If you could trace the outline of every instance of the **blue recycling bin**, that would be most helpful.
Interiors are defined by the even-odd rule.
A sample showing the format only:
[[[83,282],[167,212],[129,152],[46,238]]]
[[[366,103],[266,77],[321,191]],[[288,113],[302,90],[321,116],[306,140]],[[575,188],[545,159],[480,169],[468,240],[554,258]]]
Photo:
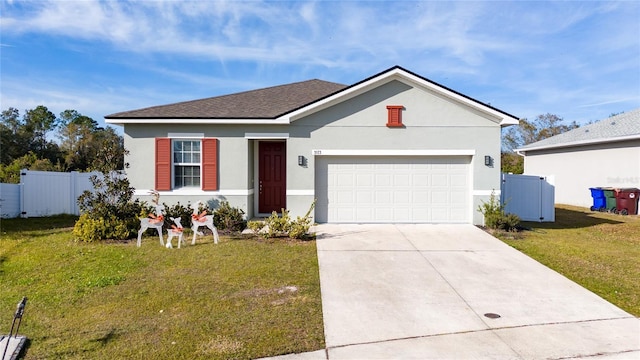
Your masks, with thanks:
[[[597,187],[595,188],[590,188],[592,199],[593,197],[593,206],[591,206],[590,210],[593,211],[603,211],[607,210],[606,195],[605,197],[604,189],[600,188],[601,187]]]

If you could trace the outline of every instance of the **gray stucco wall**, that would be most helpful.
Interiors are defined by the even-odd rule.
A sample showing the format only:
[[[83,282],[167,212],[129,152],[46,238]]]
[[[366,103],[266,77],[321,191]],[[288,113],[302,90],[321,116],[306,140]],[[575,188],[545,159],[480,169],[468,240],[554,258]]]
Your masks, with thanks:
[[[164,194],[160,200],[169,203],[203,200],[213,202],[227,200],[246,211],[249,217],[254,216],[255,193],[254,184],[257,168],[255,156],[256,140],[244,138],[246,133],[287,133],[287,206],[294,217],[305,214],[314,198],[314,177],[315,159],[312,150],[475,150],[471,163],[471,200],[474,208],[473,223],[482,224],[482,216],[475,211],[481,200],[487,201],[491,190],[500,190],[500,129],[499,120],[468,106],[423,88],[415,88],[399,81],[392,81],[382,86],[326,109],[294,121],[289,125],[150,125],[125,124],[125,146],[130,152],[126,160],[132,166],[126,171],[133,187],[141,191],[154,188],[154,137],[167,137],[169,133],[201,133],[205,136],[219,139],[219,191],[184,195],[179,191]],[[402,105],[403,128],[387,128],[387,105]],[[494,162],[492,168],[484,165],[484,155],[492,156]],[[306,158],[306,164],[299,167],[297,159],[300,154]]]
[[[476,193],[470,203],[474,204],[473,223],[482,224],[482,215],[475,211],[481,200],[488,201],[491,190],[500,191],[500,127],[498,123],[480,115],[477,111],[422,89],[412,88],[398,81],[394,81],[384,86],[325,110],[291,123],[290,131],[291,137],[288,141],[289,160],[295,164],[297,155],[303,155],[309,160],[306,167],[288,166],[289,189],[314,190],[314,181],[315,157],[311,152],[315,150],[475,150],[471,165],[472,171],[472,184],[471,194]],[[387,118],[387,105],[403,105],[402,119],[405,128],[390,128],[386,126]],[[492,168],[484,165],[484,155],[490,155],[494,161]],[[288,196],[288,202],[303,208]],[[306,196],[302,202],[308,203],[310,197]]]
[[[524,161],[524,174],[553,176],[555,184],[555,197],[556,203],[587,207],[590,207],[593,203],[589,187],[612,187],[616,188],[633,187],[640,187],[640,140],[542,151],[527,151]]]
[[[229,201],[232,206],[240,207],[248,214],[253,213],[253,196],[251,192],[253,185],[253,155],[252,148],[253,144],[244,138],[245,130],[238,126],[186,125],[159,125],[153,126],[134,124],[127,124],[125,128],[125,147],[129,152],[125,159],[130,165],[126,172],[132,186],[136,189],[140,199],[149,201],[151,197],[143,195],[155,186],[155,137],[168,137],[170,133],[199,134],[218,139],[218,156],[219,191],[213,192],[205,192],[196,190],[163,192],[161,196],[161,201],[171,205],[179,201],[183,204],[199,200],[214,205],[224,200]]]

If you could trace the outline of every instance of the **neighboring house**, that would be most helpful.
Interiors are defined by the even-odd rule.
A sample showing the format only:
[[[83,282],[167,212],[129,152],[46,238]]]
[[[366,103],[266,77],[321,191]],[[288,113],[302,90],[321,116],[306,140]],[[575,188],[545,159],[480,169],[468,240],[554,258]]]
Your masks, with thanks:
[[[313,80],[216,97],[122,112],[106,116],[106,123],[124,126],[125,147],[129,150],[127,175],[138,196],[146,200],[150,189],[158,190],[165,203],[205,201],[214,205],[223,199],[244,210],[248,218],[267,215],[283,208],[290,210],[292,216],[304,215],[315,198],[317,202],[313,215],[316,222],[349,223],[483,223],[482,215],[476,211],[482,201],[487,201],[492,191],[500,189],[500,146],[501,127],[519,123],[516,117],[396,66],[350,86],[318,80]]]
[[[590,207],[593,203],[589,189],[591,187],[612,187],[616,188],[635,187],[640,188],[640,109],[636,109],[524,146],[516,151],[524,157],[524,173],[531,175],[545,175],[554,177],[556,203]]]

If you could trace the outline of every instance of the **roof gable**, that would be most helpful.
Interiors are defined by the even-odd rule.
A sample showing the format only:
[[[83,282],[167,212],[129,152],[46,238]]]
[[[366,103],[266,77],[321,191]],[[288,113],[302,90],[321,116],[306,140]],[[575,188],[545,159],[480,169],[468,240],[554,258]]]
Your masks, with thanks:
[[[552,148],[558,148],[576,146],[589,144],[622,141],[632,139],[640,138],[640,108],[615,116],[550,137],[537,142],[526,145],[515,151],[522,152]]]
[[[411,72],[399,66],[395,66],[378,74],[359,82],[331,95],[305,106],[285,114],[279,118],[282,120],[294,121],[300,118],[329,107],[339,102],[345,101],[377,87],[381,86],[394,80],[398,80],[413,86],[423,87],[428,89],[452,100],[471,107],[478,111],[496,119],[503,126],[519,124],[519,119],[512,115],[460,93]]]
[[[115,124],[138,123],[253,123],[287,124],[298,119],[352,98],[394,80],[398,80],[413,86],[426,88],[463,105],[468,106],[494,120],[503,126],[518,124],[518,119],[514,116],[406,70],[398,65],[350,86],[319,80],[312,80],[260,89],[233,94],[121,112],[105,116],[106,122]]]

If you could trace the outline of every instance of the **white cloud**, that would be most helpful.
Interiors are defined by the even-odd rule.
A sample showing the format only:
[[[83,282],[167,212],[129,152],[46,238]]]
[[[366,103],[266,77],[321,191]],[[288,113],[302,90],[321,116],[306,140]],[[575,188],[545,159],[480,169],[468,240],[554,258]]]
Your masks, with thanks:
[[[278,62],[283,63],[311,62],[327,66],[343,65],[344,61],[336,60],[336,53],[345,52],[343,57],[358,56],[383,56],[397,58],[414,52],[441,51],[470,64],[478,64],[487,52],[507,50],[517,45],[495,38],[491,38],[479,31],[486,11],[480,3],[431,3],[427,2],[373,3],[350,2],[342,3],[324,3],[321,9],[317,3],[259,2],[171,2],[153,1],[136,3],[128,2],[64,1],[40,1],[26,4],[28,10],[17,14],[10,9],[3,22],[3,31],[23,33],[28,32],[41,32],[75,38],[99,40],[125,51],[183,54],[187,56],[200,56],[227,61],[241,60]]]
[[[637,21],[640,11],[639,2],[468,2],[409,1],[391,2],[359,2],[157,1],[43,1],[2,2],[2,47],[13,46],[12,40],[22,35],[37,34],[60,40],[60,47],[73,46],[76,39],[89,43],[98,43],[117,55],[110,59],[127,68],[201,88],[255,88],[280,74],[285,76],[280,82],[304,80],[306,76],[350,83],[397,64],[430,78],[464,92],[469,88],[482,101],[505,100],[497,105],[521,116],[536,116],[525,113],[531,109],[553,109],[603,104],[634,107],[639,105],[640,26]],[[60,91],[47,92],[51,103],[90,106],[106,113],[147,105],[173,101],[159,90],[121,87],[116,92],[123,97],[96,91],[91,104],[82,102],[86,92],[63,86]],[[34,104],[42,93],[2,85],[2,101],[32,99]],[[212,70],[188,69],[191,64],[208,64]],[[251,75],[243,73],[247,66],[255,70]],[[173,67],[162,62],[170,58]],[[146,97],[140,98],[142,89]]]

